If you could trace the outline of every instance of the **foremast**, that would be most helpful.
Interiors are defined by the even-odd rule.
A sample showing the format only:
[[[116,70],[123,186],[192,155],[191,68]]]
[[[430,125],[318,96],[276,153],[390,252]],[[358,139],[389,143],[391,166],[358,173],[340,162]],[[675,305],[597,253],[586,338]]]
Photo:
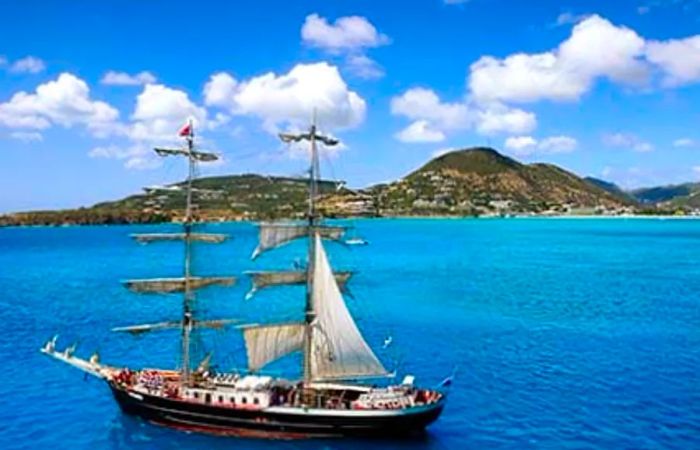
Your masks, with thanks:
[[[212,286],[232,286],[235,282],[235,277],[227,276],[216,276],[202,277],[193,275],[192,262],[193,244],[198,242],[219,244],[228,238],[226,234],[194,232],[195,219],[194,214],[193,193],[200,191],[192,187],[196,174],[197,163],[214,161],[218,159],[217,154],[195,150],[193,122],[189,121],[180,129],[178,136],[186,138],[186,146],[179,148],[154,148],[159,157],[180,156],[188,158],[188,177],[184,184],[185,192],[185,210],[182,222],[184,232],[176,233],[151,233],[131,235],[136,241],[142,243],[184,241],[184,252],[183,277],[123,280],[122,283],[133,292],[141,294],[164,294],[183,293],[183,311],[181,319],[155,323],[115,327],[112,331],[130,333],[134,335],[160,330],[181,330],[181,356],[180,381],[183,386],[191,384],[192,380],[190,338],[193,330],[203,328],[222,329],[239,321],[234,319],[214,319],[200,320],[194,317],[195,290]],[[99,363],[99,356],[96,351],[87,361],[75,356],[76,343],[60,352],[55,349],[58,336],[55,336],[42,347],[41,352],[80,369],[91,375],[108,380],[120,371],[120,369]],[[182,191],[181,184],[169,186],[168,191]],[[199,366],[198,370],[209,363],[210,353]],[[147,193],[154,190],[147,188]]]
[[[187,145],[188,174],[186,192],[186,203],[185,216],[183,221],[184,231],[184,245],[185,249],[184,272],[184,284],[183,307],[181,340],[182,348],[182,358],[181,379],[184,384],[188,383],[190,376],[190,338],[192,330],[192,313],[194,297],[191,279],[192,241],[193,216],[192,218],[192,186],[196,168],[196,161],[193,156],[194,146],[194,128],[191,120],[189,120],[186,129],[185,137]]]
[[[194,123],[190,120],[177,134],[185,139],[185,146],[181,148],[155,148],[154,150],[160,157],[179,156],[187,159],[188,175],[184,184],[185,194],[185,211],[182,219],[183,233],[142,234],[132,235],[138,242],[147,243],[158,241],[171,241],[182,240],[184,244],[183,278],[165,278],[141,280],[126,280],[125,285],[134,292],[143,293],[182,293],[182,318],[177,321],[114,328],[115,331],[125,331],[135,334],[156,330],[181,328],[181,373],[180,380],[182,385],[189,385],[192,380],[191,355],[191,336],[194,328],[221,328],[237,321],[233,320],[196,320],[195,313],[196,290],[212,285],[229,286],[235,282],[235,277],[200,277],[193,274],[192,261],[195,242],[222,243],[228,236],[223,234],[195,233],[194,229],[196,222],[194,215],[193,194],[195,190],[193,185],[197,172],[197,163],[214,161],[218,159],[217,154],[195,150]]]

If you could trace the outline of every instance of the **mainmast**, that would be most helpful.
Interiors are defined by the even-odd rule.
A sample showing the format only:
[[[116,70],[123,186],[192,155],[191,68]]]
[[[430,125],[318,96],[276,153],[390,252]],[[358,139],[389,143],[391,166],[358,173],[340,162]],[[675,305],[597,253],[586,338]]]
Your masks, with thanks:
[[[312,295],[314,282],[314,264],[316,248],[316,241],[315,237],[318,231],[319,219],[316,208],[316,198],[318,194],[319,160],[317,146],[317,140],[328,146],[333,146],[339,143],[337,139],[317,133],[316,118],[314,113],[314,119],[307,133],[295,134],[279,134],[282,142],[297,142],[305,140],[310,142],[309,194],[307,219],[308,223],[308,258],[306,276],[306,289],[305,318],[304,322],[305,328],[303,346],[303,379],[305,384],[310,383],[312,377],[311,372],[311,361],[313,324],[316,317]]]
[[[317,192],[318,160],[316,141],[316,121],[314,112],[314,120],[311,126],[309,134],[311,157],[311,162],[309,172],[309,185],[308,236],[307,277],[307,283],[305,309],[305,329],[303,353],[303,379],[305,384],[309,383],[311,379],[311,365],[310,358],[312,346],[312,339],[313,325],[316,315],[314,308],[312,296],[313,288],[314,258],[315,252],[315,230],[317,220],[316,207],[315,203]]]
[[[280,134],[281,140],[286,143],[309,141],[310,147],[309,187],[308,209],[305,223],[260,223],[258,245],[252,255],[253,259],[265,252],[300,238],[308,239],[308,263],[305,271],[249,272],[253,279],[253,292],[260,287],[280,285],[307,284],[304,321],[249,325],[243,328],[249,371],[254,372],[275,360],[296,351],[301,351],[303,355],[303,384],[308,387],[312,382],[368,377],[384,376],[388,373],[362,336],[344,301],[341,290],[352,272],[335,272],[329,261],[321,239],[340,241],[346,230],[344,226],[323,225],[315,203],[319,192],[319,158],[317,146],[319,142],[327,146],[333,146],[339,143],[336,139],[318,133],[315,119],[307,132],[296,134]],[[310,391],[304,403],[313,404],[313,396]]]

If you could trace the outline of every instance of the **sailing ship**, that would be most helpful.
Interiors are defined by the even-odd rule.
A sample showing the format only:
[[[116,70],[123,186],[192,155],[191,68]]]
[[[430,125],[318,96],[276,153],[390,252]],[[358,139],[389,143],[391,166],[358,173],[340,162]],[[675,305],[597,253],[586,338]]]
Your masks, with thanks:
[[[319,132],[314,124],[303,134],[279,134],[284,143],[310,143],[308,214],[303,222],[259,223],[259,243],[252,258],[297,239],[306,239],[308,244],[306,265],[290,271],[250,272],[254,290],[275,285],[307,285],[303,319],[293,322],[244,325],[234,320],[204,320],[197,317],[193,305],[196,291],[211,286],[231,286],[236,280],[231,276],[203,277],[194,274],[191,261],[193,245],[222,243],[227,235],[197,232],[197,221],[193,213],[193,183],[198,163],[216,160],[217,154],[198,150],[195,146],[193,125],[191,121],[180,132],[186,143],[182,148],[155,148],[157,155],[183,157],[188,161],[189,171],[185,185],[186,201],[182,232],[132,235],[138,242],[179,241],[184,243],[183,277],[131,280],[125,282],[126,287],[137,293],[182,293],[182,316],[177,320],[152,324],[118,327],[114,331],[137,334],[166,329],[179,330],[181,343],[180,367],[174,370],[115,367],[102,363],[96,353],[87,360],[75,355],[75,344],[60,352],[56,347],[56,337],[47,342],[41,352],[105,381],[123,412],[140,417],[150,422],[186,430],[240,436],[295,438],[350,435],[381,436],[405,435],[420,432],[439,417],[445,405],[447,392],[444,386],[428,389],[415,386],[413,376],[407,375],[400,384],[366,382],[391,376],[362,336],[344,301],[342,290],[352,273],[332,271],[323,241],[341,241],[346,228],[324,224],[317,208],[319,192],[319,160],[317,142],[330,147],[339,141]],[[247,370],[242,372],[217,372],[210,363],[211,353],[198,365],[192,366],[191,334],[201,328],[230,328],[242,331],[247,357]],[[269,364],[294,352],[302,352],[301,379],[287,379],[265,375],[260,371]]]

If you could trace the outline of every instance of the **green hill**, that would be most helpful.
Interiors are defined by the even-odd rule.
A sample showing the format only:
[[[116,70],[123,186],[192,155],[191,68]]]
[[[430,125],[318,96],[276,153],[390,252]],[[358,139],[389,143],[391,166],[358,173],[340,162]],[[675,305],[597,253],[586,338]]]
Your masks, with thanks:
[[[523,164],[492,149],[479,147],[451,152],[434,159],[399,181],[367,189],[379,199],[380,210],[387,214],[468,214],[570,212],[580,212],[609,211],[633,205],[633,201],[618,197],[572,173],[550,164]]]
[[[245,174],[239,175],[208,177],[195,180],[193,184],[194,189],[193,200],[196,216],[201,220],[217,221],[224,220],[261,220],[285,217],[302,217],[307,207],[308,180],[295,178]],[[152,223],[180,220],[184,215],[185,193],[183,189],[184,183],[178,183],[158,188],[147,188],[143,194],[133,195],[120,200],[100,203],[88,208],[56,211],[37,211],[0,216],[0,225],[31,224],[97,224]],[[333,181],[321,181],[320,193],[337,192],[338,183]]]
[[[321,181],[319,207],[326,216],[467,215],[532,213],[591,213],[614,212],[634,206],[633,200],[551,164],[523,164],[492,149],[480,147],[451,152],[433,159],[417,170],[394,182],[354,191],[342,189],[338,182]],[[195,213],[200,220],[262,220],[278,218],[302,218],[306,212],[308,183],[305,179],[249,174],[200,178],[194,182]],[[59,211],[40,211],[0,216],[0,225],[33,224],[99,224],[176,221],[183,217],[185,198],[183,183],[177,183],[119,200],[101,203],[88,208]]]
[[[298,215],[305,210],[307,202],[308,180],[297,178],[244,174],[237,175],[209,177],[198,179],[193,182],[195,207],[199,210],[200,215],[211,218],[219,215],[243,218],[249,216],[259,219]],[[149,189],[145,194],[135,195],[119,201],[96,204],[93,208],[122,208],[139,210],[150,209],[171,213],[180,213],[185,203],[184,183],[178,183],[162,189]],[[320,181],[320,193],[335,192],[338,184],[332,181]],[[180,190],[170,190],[175,188]]]

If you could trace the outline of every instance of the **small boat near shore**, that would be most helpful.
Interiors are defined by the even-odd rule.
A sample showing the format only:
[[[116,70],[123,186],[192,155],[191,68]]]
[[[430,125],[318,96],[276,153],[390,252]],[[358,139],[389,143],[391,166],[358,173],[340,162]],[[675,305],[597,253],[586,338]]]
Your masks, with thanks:
[[[369,245],[368,241],[362,238],[358,237],[352,237],[354,238],[350,238],[345,241],[345,244],[351,246],[364,246]]]

